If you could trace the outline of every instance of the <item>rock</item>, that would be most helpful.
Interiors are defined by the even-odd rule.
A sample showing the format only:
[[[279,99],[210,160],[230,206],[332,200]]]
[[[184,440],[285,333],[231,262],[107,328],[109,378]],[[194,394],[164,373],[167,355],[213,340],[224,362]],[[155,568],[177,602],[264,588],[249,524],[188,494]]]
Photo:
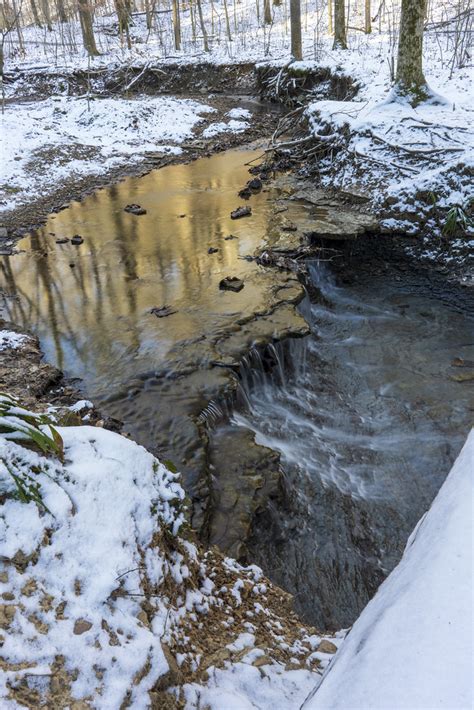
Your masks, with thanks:
[[[262,189],[263,185],[262,181],[261,179],[256,177],[252,179],[247,183],[247,187],[250,191],[254,192],[258,192]]]
[[[224,238],[225,241],[238,239],[238,237],[234,235],[230,234]]]
[[[74,625],[73,632],[76,635],[80,635],[86,632],[92,628],[92,623],[86,620],[82,619],[77,619]]]
[[[238,208],[231,212],[231,219],[238,219],[246,216],[250,216],[252,214],[252,210],[251,207],[247,206],[242,206]]]
[[[171,306],[166,305],[159,307],[155,307],[150,310],[150,313],[154,315],[159,318],[163,318],[173,314],[177,312],[176,310],[173,310]]]
[[[214,247],[210,247],[208,250],[208,254],[218,253],[219,249]]]
[[[240,279],[236,277],[226,277],[220,281],[219,286],[220,290],[229,290],[237,292],[241,291],[244,287],[244,282]]]
[[[60,239],[56,239],[56,244],[64,244],[69,242],[69,239],[67,238],[58,238]]]
[[[337,649],[337,646],[331,642],[325,639],[323,639],[319,644],[317,648],[317,652],[332,654],[336,653]]]
[[[6,227],[2,226],[0,228],[0,239],[4,239],[8,238],[8,232]]]
[[[72,268],[76,267],[75,266],[75,264],[73,263],[69,263],[69,267]]]
[[[84,241],[83,237],[77,234],[73,236],[71,240],[71,244],[76,245],[81,245]]]
[[[147,213],[146,209],[142,208],[140,205],[132,203],[125,206],[124,211],[125,211],[132,214],[137,216],[146,214]]]
[[[283,219],[281,225],[281,229],[284,231],[297,231],[298,227],[295,223],[287,219]]]
[[[252,194],[251,190],[247,187],[245,187],[239,191],[238,196],[242,199],[248,199],[250,198]]]

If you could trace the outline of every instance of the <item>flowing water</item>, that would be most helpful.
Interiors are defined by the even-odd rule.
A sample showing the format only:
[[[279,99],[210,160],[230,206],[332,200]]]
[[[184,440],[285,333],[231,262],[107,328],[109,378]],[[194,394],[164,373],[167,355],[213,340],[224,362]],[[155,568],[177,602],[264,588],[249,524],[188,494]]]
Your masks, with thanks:
[[[286,492],[284,503],[269,505],[255,528],[250,555],[275,580],[295,594],[298,610],[315,623],[336,628],[352,623],[386,573],[397,563],[410,531],[431,502],[462,445],[474,417],[473,381],[458,382],[457,361],[474,364],[474,312],[456,302],[433,298],[430,283],[389,270],[373,273],[360,285],[338,287],[326,265],[313,262],[309,269],[309,282],[320,297],[313,303],[307,298],[302,307],[313,334],[304,340],[283,343],[267,352],[265,361],[257,351],[251,354],[242,370],[241,407],[233,416],[235,425],[253,430],[259,443],[281,452]]]
[[[249,546],[249,561],[257,561],[272,578],[294,593],[299,610],[314,623],[335,627],[351,623],[389,569],[397,562],[409,532],[437,492],[467,433],[472,417],[472,381],[458,382],[452,360],[474,361],[473,314],[433,292],[431,284],[387,267],[372,272],[369,258],[354,267],[370,275],[359,283],[341,287],[323,264],[310,265],[311,296],[300,307],[311,328],[310,336],[249,353],[241,368],[240,404],[232,415],[233,431],[251,430],[259,443],[280,452],[285,494],[259,512]],[[81,378],[85,395],[119,418],[137,440],[189,470],[204,454],[196,448],[198,413],[206,406],[227,361],[213,367],[217,345],[226,333],[237,331],[256,310],[265,310],[274,298],[276,273],[245,259],[271,231],[277,194],[265,191],[251,198],[253,217],[231,222],[230,213],[240,202],[235,193],[249,180],[247,162],[256,158],[259,151],[232,151],[185,165],[171,166],[99,191],[50,218],[45,226],[20,242],[21,254],[2,258],[3,316],[38,333],[47,358],[71,376]],[[238,293],[219,290],[219,281],[226,276],[239,276],[246,286]],[[123,212],[127,203],[140,203],[148,213],[139,217]],[[78,233],[85,239],[81,246],[56,241]],[[172,313],[158,318],[150,309],[167,307]],[[196,479],[190,473],[184,481],[192,489]]]

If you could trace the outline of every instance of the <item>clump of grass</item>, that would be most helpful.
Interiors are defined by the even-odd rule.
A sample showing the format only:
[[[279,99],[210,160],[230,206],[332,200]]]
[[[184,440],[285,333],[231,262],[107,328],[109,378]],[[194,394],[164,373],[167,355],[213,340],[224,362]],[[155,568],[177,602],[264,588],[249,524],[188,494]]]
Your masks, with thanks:
[[[51,454],[63,461],[63,440],[55,428],[51,419],[48,415],[35,413],[21,407],[18,398],[5,393],[0,393],[0,437],[11,440],[32,445],[46,455]]]
[[[0,438],[14,441],[25,445],[29,448],[38,449],[43,454],[56,456],[59,460],[63,462],[63,440],[53,425],[51,418],[44,414],[37,414],[21,407],[18,398],[5,393],[0,393]],[[51,477],[45,468],[31,465],[16,455],[10,458],[1,457],[1,461],[15,485],[14,497],[24,503],[34,502],[41,508],[49,512],[41,497],[41,484],[37,474],[43,473]]]
[[[458,205],[453,207],[448,211],[442,231],[443,237],[451,238],[460,233],[465,233],[470,225],[472,224],[472,220],[469,216],[468,212],[469,206],[466,208]]]

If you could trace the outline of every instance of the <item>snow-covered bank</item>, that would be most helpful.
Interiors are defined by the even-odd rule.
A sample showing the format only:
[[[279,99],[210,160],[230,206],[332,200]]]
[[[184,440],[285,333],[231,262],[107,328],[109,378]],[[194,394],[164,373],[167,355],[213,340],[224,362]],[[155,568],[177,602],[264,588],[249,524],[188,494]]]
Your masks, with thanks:
[[[318,164],[322,185],[340,188],[356,188],[369,194],[371,204],[380,216],[391,215],[382,224],[387,230],[418,234],[454,236],[447,231],[446,218],[450,209],[458,208],[468,214],[474,193],[472,174],[474,163],[474,134],[471,127],[474,102],[472,74],[468,68],[461,69],[453,74],[433,56],[426,72],[431,87],[438,95],[438,103],[423,103],[414,108],[404,101],[390,101],[390,86],[376,66],[366,63],[363,77],[360,68],[354,70],[354,77],[359,78],[360,90],[354,101],[314,101],[309,104],[306,114],[310,129],[316,141],[324,141],[331,153]],[[468,234],[474,235],[474,226],[465,225]],[[432,45],[428,35],[427,46]],[[457,220],[463,220],[460,212]]]
[[[184,494],[177,477],[142,447],[126,438],[98,427],[58,427],[64,446],[64,458],[43,455],[23,446],[24,439],[5,431],[6,418],[0,418],[0,570],[2,665],[0,676],[0,706],[5,707],[75,707],[74,702],[112,710],[122,708],[174,707],[175,699],[189,708],[200,708],[204,699],[211,708],[222,710],[223,698],[238,698],[240,706],[272,710],[275,704],[296,710],[330,660],[343,635],[328,639],[301,625],[290,610],[288,596],[267,581],[257,566],[244,567],[212,550],[206,553],[191,541],[186,528]],[[24,417],[34,416],[15,405],[8,415],[9,426],[24,431]],[[27,502],[16,478],[35,498]]]
[[[403,558],[355,623],[334,663],[313,696],[303,705],[304,710],[359,709],[433,710],[440,707],[449,710],[468,710],[473,705],[473,599],[474,429],[433,504],[411,535]]]
[[[45,194],[66,179],[91,174],[100,174],[119,164],[141,161],[147,152],[174,154],[181,152],[180,144],[193,135],[193,129],[208,115],[216,111],[211,106],[191,100],[166,97],[141,97],[130,100],[109,98],[93,99],[57,96],[38,102],[9,105],[0,119],[0,151],[2,156],[0,176],[0,210],[12,209],[17,205]]]

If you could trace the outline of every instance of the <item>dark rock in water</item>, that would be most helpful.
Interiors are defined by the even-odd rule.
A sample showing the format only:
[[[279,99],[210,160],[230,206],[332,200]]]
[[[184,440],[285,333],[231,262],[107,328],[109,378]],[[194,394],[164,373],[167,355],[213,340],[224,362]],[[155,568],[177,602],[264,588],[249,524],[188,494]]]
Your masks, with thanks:
[[[69,242],[69,239],[67,238],[59,238],[57,239],[56,240],[56,244],[64,244]]]
[[[262,180],[261,179],[256,177],[256,178],[251,179],[247,184],[248,189],[253,192],[257,192],[261,190],[263,186]]]
[[[214,247],[210,247],[208,250],[208,254],[218,253],[219,249]]]
[[[226,277],[220,281],[219,286],[220,290],[230,290],[236,292],[241,291],[244,287],[244,282],[240,279],[236,277]]]
[[[238,219],[246,216],[250,216],[252,214],[252,210],[251,207],[246,206],[242,206],[231,212],[231,219]]]
[[[150,310],[150,313],[154,315],[159,318],[161,318],[166,317],[173,314],[177,312],[178,311],[171,309],[173,308],[167,305],[166,305],[159,307],[155,307]]]
[[[137,216],[146,214],[147,213],[146,209],[142,208],[140,205],[136,204],[128,204],[123,210],[127,212],[133,214]]]
[[[177,216],[180,218],[185,218],[186,216],[186,214],[181,214]]]
[[[77,234],[73,236],[71,240],[71,244],[76,245],[81,245],[84,241],[83,237]]]
[[[75,266],[75,264],[73,263],[69,263],[69,267],[72,268],[76,267]]]
[[[238,239],[238,237],[234,235],[231,234],[224,238],[225,241]]]
[[[268,181],[270,178],[270,174],[267,172],[261,172],[260,175],[260,179],[263,181]]]
[[[242,199],[248,199],[250,198],[252,194],[251,190],[247,187],[246,187],[239,191],[238,196]]]

